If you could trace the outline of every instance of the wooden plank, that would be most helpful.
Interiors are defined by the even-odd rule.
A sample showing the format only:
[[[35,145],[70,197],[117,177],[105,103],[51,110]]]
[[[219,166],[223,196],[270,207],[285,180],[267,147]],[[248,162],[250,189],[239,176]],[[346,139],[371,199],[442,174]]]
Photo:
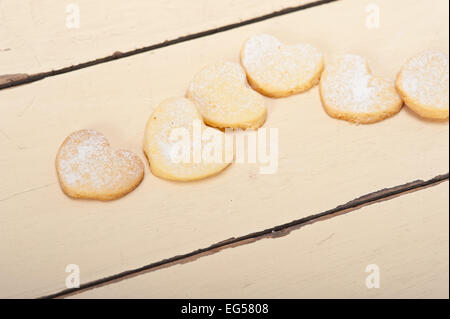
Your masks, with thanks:
[[[448,198],[449,185],[448,181],[439,185],[383,202],[364,207],[357,211],[305,226],[284,237],[273,239],[264,239],[257,242],[233,248],[183,264],[143,274],[71,296],[73,298],[449,298],[449,229]],[[372,272],[366,274],[366,266],[375,264],[379,267],[379,288],[367,288],[366,279]]]
[[[23,73],[32,74],[59,69],[109,56],[118,51],[124,52],[199,32],[242,21],[291,7],[303,5],[315,0],[285,0],[281,1],[261,0],[253,0],[237,1],[233,0],[217,1],[200,0],[188,1],[158,0],[147,1],[135,0],[124,1],[118,0],[79,0],[75,2],[63,2],[55,0],[24,1],[4,0],[0,2],[0,75]],[[70,28],[73,24],[76,13],[79,17],[79,28]],[[69,27],[65,24],[69,21]]]
[[[94,128],[103,132],[114,147],[126,147],[142,155],[142,140],[145,123],[153,108],[166,97],[183,95],[191,78],[202,66],[219,59],[238,61],[239,50],[245,38],[259,32],[271,33],[290,43],[301,40],[315,44],[327,54],[346,51],[362,54],[368,58],[375,73],[393,78],[406,58],[425,47],[448,51],[448,2],[440,1],[431,7],[427,1],[363,1],[349,0],[316,7],[226,32],[51,78],[28,85],[0,92],[0,168],[2,179],[0,186],[0,254],[0,297],[31,297],[45,295],[65,289],[65,265],[74,263],[80,266],[82,283],[88,282],[210,245],[228,238],[247,234],[332,208],[367,193],[419,179],[428,179],[449,171],[449,139],[448,122],[423,121],[405,109],[391,119],[369,126],[358,126],[329,118],[322,109],[317,87],[304,94],[282,99],[266,99],[269,111],[266,127],[279,128],[279,161],[277,174],[260,175],[258,164],[235,164],[213,178],[186,184],[165,181],[152,176],[147,167],[144,181],[134,192],[119,200],[108,203],[68,199],[59,189],[53,161],[58,147],[69,132],[84,128]],[[365,28],[366,3],[377,3],[381,8],[381,28],[375,30]],[[416,24],[418,17],[428,23]]]

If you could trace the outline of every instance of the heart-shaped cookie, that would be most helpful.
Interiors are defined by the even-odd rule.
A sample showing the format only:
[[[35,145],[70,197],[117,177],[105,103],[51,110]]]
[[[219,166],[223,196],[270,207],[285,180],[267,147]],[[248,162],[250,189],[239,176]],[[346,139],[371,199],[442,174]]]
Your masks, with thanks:
[[[56,168],[62,190],[69,196],[76,198],[84,198],[104,200],[109,200],[118,198],[130,192],[138,186],[143,178],[144,172],[144,167],[143,163],[138,156],[131,152],[124,150],[112,150],[105,136],[100,132],[93,130],[80,130],[69,135],[63,142],[58,151],[56,158]]]
[[[151,170],[154,175],[170,180],[183,181],[188,181],[200,179],[216,174],[228,166],[233,158],[233,152],[232,145],[225,144],[225,135],[222,131],[205,125],[199,112],[193,102],[185,98],[169,98],[161,103],[154,111],[147,122],[144,139],[144,151],[149,161]]]
[[[439,119],[447,119],[449,116],[449,61],[448,56],[440,52],[430,51],[425,51],[411,58],[402,68],[398,75],[396,82],[396,88],[407,106],[424,118]]]
[[[318,83],[324,66],[323,54],[316,48],[308,44],[287,45],[283,44],[276,38],[270,35],[264,34],[251,36],[244,44],[241,51],[241,62],[247,74],[248,81],[253,88],[264,95],[271,97],[282,97],[306,91]]]
[[[389,117],[399,112],[402,106],[402,101],[396,91],[394,86],[393,81],[378,77],[372,75],[365,59],[357,55],[345,54],[334,58],[327,64],[320,80],[320,92],[322,103],[327,113],[332,117],[352,122],[365,124],[379,121]]]
[[[208,125],[220,128],[251,128],[255,129],[264,124],[267,112],[264,103],[263,97],[251,89],[248,85],[246,79],[245,72],[239,64],[230,62],[219,62],[208,66],[201,70],[195,77],[191,83],[187,93],[187,97],[195,102],[204,120]]]

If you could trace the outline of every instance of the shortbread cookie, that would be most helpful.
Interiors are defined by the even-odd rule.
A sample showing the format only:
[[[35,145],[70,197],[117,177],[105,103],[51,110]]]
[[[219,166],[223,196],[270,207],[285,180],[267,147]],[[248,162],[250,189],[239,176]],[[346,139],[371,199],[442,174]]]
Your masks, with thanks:
[[[144,172],[144,167],[143,163],[138,156],[131,152],[124,150],[112,150],[105,136],[100,132],[93,130],[80,130],[69,135],[64,141],[58,151],[56,158],[56,168],[62,190],[70,197],[106,200],[116,199],[130,192],[138,186],[143,178]]]
[[[282,97],[306,91],[318,83],[324,66],[323,54],[316,48],[308,44],[287,45],[283,44],[276,38],[270,35],[264,34],[251,36],[244,44],[241,51],[241,62],[247,74],[248,81],[253,88],[264,95],[271,97]]]
[[[412,57],[402,68],[398,75],[396,82],[396,88],[407,106],[424,118],[437,119],[447,119],[449,116],[449,62],[448,55],[439,52],[427,51]]]
[[[396,91],[393,82],[388,79],[373,76],[365,59],[356,55],[346,54],[334,58],[326,65],[320,81],[320,92],[322,103],[327,113],[332,117],[352,122],[365,124],[380,121],[397,113],[401,110],[402,105],[402,101]]]
[[[219,130],[205,125],[199,112],[193,102],[185,98],[171,98],[162,102],[155,110],[148,121],[145,131],[144,144],[144,151],[149,161],[151,170],[154,175],[170,180],[183,181],[188,181],[200,179],[213,175],[221,171],[229,165],[233,158],[233,152],[232,145],[226,148],[224,133]]]
[[[208,125],[220,128],[257,128],[264,124],[266,117],[266,110],[263,97],[251,89],[247,83],[245,73],[240,65],[232,62],[218,62],[203,69],[197,74],[191,83],[188,90],[187,97],[195,102],[204,120]]]

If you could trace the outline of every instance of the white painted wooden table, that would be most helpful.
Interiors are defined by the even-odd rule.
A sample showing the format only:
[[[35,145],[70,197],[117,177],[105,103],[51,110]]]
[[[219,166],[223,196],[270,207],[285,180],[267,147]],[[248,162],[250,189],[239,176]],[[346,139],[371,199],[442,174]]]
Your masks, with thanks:
[[[29,83],[0,90],[0,297],[139,297],[281,297],[448,298],[448,212],[449,133],[448,122],[423,121],[405,108],[396,116],[380,123],[359,126],[329,118],[322,109],[317,87],[303,94],[281,99],[266,99],[269,112],[265,127],[278,128],[280,150],[277,174],[260,176],[257,165],[234,164],[215,177],[192,183],[173,183],[152,176],[147,164],[144,181],[136,190],[120,200],[103,202],[70,199],[60,191],[54,167],[54,159],[58,146],[70,132],[84,128],[97,129],[105,134],[113,146],[131,149],[145,159],[142,149],[143,130],[148,117],[161,100],[173,96],[183,96],[192,77],[204,65],[220,59],[238,62],[240,46],[247,37],[256,33],[271,33],[287,43],[308,42],[317,46],[329,57],[335,53],[350,52],[366,56],[374,73],[394,79],[401,65],[413,54],[427,48],[448,52],[448,1],[402,0],[343,0],[294,11],[205,36],[201,32],[255,18],[314,1],[223,1],[219,2],[191,1],[189,6],[182,1],[79,1],[80,29],[66,29],[66,5],[57,0],[21,2],[0,0],[0,84],[30,76],[102,59],[117,51],[128,52],[192,34],[196,38],[103,63],[98,63]],[[82,289],[75,293],[65,291],[66,267],[69,263],[80,266]],[[379,265],[382,280],[380,289],[367,289],[365,267],[370,264]],[[366,27],[368,3],[379,7],[380,27],[373,29]],[[333,210],[328,216],[298,227],[302,220],[355,200],[357,201]],[[254,233],[297,220],[295,228],[284,227],[271,235]]]

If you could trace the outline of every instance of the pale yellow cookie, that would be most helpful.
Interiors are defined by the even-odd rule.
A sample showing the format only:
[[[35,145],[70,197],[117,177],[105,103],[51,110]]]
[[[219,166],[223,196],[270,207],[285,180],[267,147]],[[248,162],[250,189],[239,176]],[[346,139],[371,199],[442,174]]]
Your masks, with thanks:
[[[56,158],[56,168],[62,190],[70,197],[106,200],[116,199],[132,191],[139,185],[143,178],[144,174],[144,167],[143,163],[138,156],[131,152],[124,150],[112,150],[105,136],[100,132],[93,130],[80,130],[69,135],[63,142],[58,151]]]
[[[244,44],[241,50],[241,63],[246,72],[248,81],[253,88],[264,95],[271,97],[282,97],[306,91],[318,83],[324,66],[323,54],[316,48],[308,44],[286,45],[282,43],[276,38],[270,35],[264,34],[251,36]]]
[[[345,54],[334,58],[326,65],[320,81],[320,92],[322,103],[327,113],[332,117],[352,122],[365,124],[380,121],[393,115],[400,111],[403,103],[395,89],[393,81],[383,78],[373,76],[365,59],[357,55]]]
[[[449,62],[448,55],[438,52],[430,51],[426,51],[411,58],[402,68],[398,75],[396,82],[396,88],[407,106],[424,118],[437,119],[447,119],[449,116]]]
[[[226,168],[233,159],[233,151],[232,146],[225,143],[225,135],[222,131],[205,125],[199,112],[193,102],[185,98],[171,98],[162,102],[155,110],[147,122],[144,139],[144,151],[149,161],[151,170],[154,175],[170,180],[185,181],[197,180],[216,174]]]
[[[239,64],[230,62],[219,62],[208,66],[201,70],[194,78],[190,85],[187,93],[187,97],[195,102],[204,120],[208,125],[220,128],[251,128],[255,129],[264,124],[267,113],[263,97],[249,87],[246,80],[245,72]]]

